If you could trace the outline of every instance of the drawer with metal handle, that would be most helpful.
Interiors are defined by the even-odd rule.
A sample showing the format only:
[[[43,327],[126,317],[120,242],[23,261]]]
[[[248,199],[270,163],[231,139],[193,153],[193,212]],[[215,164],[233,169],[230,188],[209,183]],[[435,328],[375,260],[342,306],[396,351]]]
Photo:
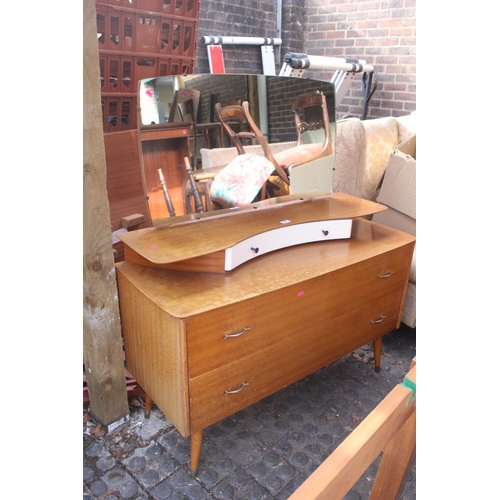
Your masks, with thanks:
[[[365,302],[400,288],[407,278],[404,261],[399,255],[402,251],[398,249],[389,260],[384,254],[356,264],[350,267],[275,291],[187,318],[188,369],[190,379],[246,356],[251,353],[268,347],[280,341],[285,337],[302,334],[306,328],[322,323],[329,312],[334,311],[336,315],[343,314],[356,309],[357,301]]]
[[[398,318],[401,294],[398,290],[367,303],[359,301],[356,309],[342,315],[335,314],[325,306],[321,320],[312,324],[302,324],[302,334],[286,337],[281,337],[279,342],[190,380],[191,425],[194,430],[208,426],[248,406],[352,352],[396,327]]]

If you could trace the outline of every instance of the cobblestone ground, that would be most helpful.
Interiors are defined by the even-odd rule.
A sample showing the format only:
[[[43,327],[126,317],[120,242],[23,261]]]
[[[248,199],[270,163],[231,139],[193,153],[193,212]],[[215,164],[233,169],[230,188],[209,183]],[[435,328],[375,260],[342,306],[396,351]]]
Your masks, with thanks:
[[[100,437],[92,422],[84,423],[83,446],[83,499],[123,499],[142,500],[187,499],[191,500],[270,499],[285,500],[356,427],[396,385],[402,382],[416,353],[416,331],[403,325],[400,329],[385,336],[383,341],[381,372],[374,373],[372,345],[367,345],[338,361],[261,401],[205,429],[197,477],[192,479],[189,472],[189,439],[183,438],[159,410],[154,406],[149,420],[144,419],[143,398],[131,398],[130,422],[116,433]],[[378,458],[344,499],[350,500],[368,500],[378,464]],[[408,478],[402,500],[414,500],[416,496],[416,469],[414,465]]]

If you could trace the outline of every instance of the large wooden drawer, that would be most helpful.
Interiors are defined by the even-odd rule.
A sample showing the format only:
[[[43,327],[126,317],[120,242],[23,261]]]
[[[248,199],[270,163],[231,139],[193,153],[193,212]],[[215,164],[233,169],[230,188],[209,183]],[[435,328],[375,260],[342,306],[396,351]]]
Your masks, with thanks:
[[[189,377],[193,378],[278,343],[289,337],[302,334],[306,331],[344,314],[364,308],[364,304],[403,287],[408,273],[408,248],[399,248],[334,272],[232,305],[219,308],[187,318],[188,362]],[[400,300],[396,298],[393,305],[398,308]]]
[[[232,362],[190,380],[190,407],[192,432],[203,428],[252,404],[323,367],[395,328],[397,324],[402,290],[397,290],[371,300],[343,314],[326,306],[314,322],[308,324],[301,321],[301,334],[286,337],[258,352],[254,352],[243,358]]]

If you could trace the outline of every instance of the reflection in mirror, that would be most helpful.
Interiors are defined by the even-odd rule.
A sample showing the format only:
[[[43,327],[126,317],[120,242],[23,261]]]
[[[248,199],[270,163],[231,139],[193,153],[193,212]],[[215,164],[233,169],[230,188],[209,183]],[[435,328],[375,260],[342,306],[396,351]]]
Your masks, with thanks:
[[[330,193],[333,185],[335,132],[335,93],[333,83],[302,78],[275,76],[216,74],[201,74],[153,78],[138,82],[140,145],[143,180],[153,224],[160,225],[186,219],[185,215],[196,214],[196,218],[212,217],[236,209],[246,209],[258,203],[277,203],[276,198],[299,199],[302,194],[308,197]]]

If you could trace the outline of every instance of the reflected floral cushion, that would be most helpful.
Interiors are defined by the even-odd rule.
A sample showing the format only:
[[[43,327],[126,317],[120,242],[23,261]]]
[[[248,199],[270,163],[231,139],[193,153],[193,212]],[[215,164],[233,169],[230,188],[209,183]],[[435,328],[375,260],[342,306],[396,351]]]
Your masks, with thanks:
[[[274,170],[274,166],[265,156],[254,153],[249,153],[238,156],[233,160],[220,172],[215,176],[210,191],[211,199],[223,207],[221,208],[228,208],[250,204],[254,199],[271,174]]]

